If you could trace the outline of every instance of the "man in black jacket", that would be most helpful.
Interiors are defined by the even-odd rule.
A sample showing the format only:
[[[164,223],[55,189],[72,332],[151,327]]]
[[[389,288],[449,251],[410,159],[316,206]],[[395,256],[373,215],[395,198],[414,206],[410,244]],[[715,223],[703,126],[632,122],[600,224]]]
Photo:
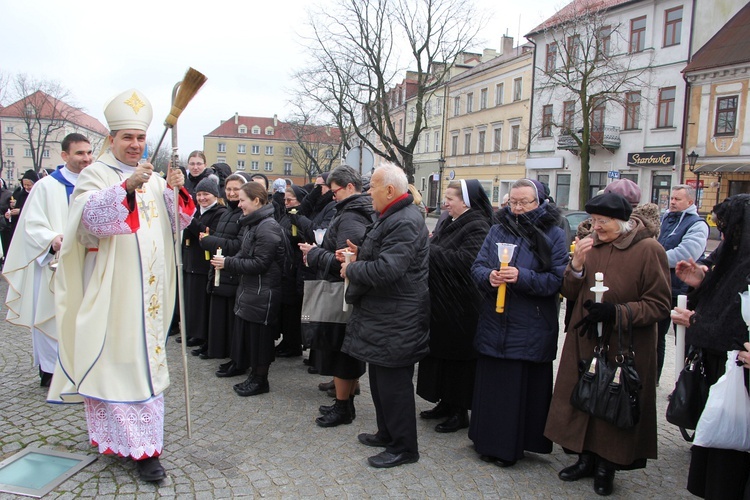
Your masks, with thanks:
[[[390,164],[377,168],[372,177],[369,191],[375,211],[379,213],[378,219],[369,229],[361,246],[357,247],[349,242],[348,250],[355,253],[350,264],[342,263],[341,276],[349,279],[347,300],[353,307],[341,351],[369,364],[370,387],[376,411],[378,431],[374,434],[360,434],[357,439],[365,445],[386,448],[383,452],[367,459],[372,467],[383,468],[416,462],[419,458],[417,438],[415,400],[413,383],[414,365],[428,353],[429,329],[428,256],[429,248],[427,227],[408,190],[407,177],[401,168]]]

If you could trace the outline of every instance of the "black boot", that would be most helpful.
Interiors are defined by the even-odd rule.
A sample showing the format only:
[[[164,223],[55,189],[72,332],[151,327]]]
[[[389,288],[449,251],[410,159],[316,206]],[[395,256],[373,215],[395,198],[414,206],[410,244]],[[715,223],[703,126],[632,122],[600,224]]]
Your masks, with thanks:
[[[334,400],[333,404],[329,405],[321,405],[319,408],[319,412],[324,415],[325,415],[331,412],[335,409],[336,400]],[[355,396],[353,395],[349,397],[349,405],[351,413],[352,420],[356,418],[356,412],[354,404],[354,400]]]
[[[137,469],[141,480],[148,482],[157,482],[166,478],[166,473],[164,469],[161,465],[158,457],[150,457],[143,460],[136,461]]]
[[[580,454],[577,462],[573,465],[565,468],[560,471],[558,475],[561,480],[566,481],[576,481],[582,478],[594,475],[595,462],[594,455],[587,452],[585,452]]]
[[[336,399],[332,411],[324,414],[316,419],[317,424],[322,427],[334,427],[343,424],[351,424],[352,420],[350,400],[340,400]]]
[[[424,419],[438,419],[448,417],[450,413],[450,406],[442,401],[439,401],[435,407],[429,410],[424,411],[420,412],[420,417]]]
[[[435,431],[442,433],[451,433],[469,427],[469,423],[468,410],[459,408],[446,420],[435,427]]]
[[[615,465],[608,461],[600,457],[597,457],[596,465],[594,473],[594,490],[596,494],[603,496],[609,496],[613,491],[613,484],[615,473]]]
[[[239,387],[235,386],[234,389],[237,394],[243,397],[252,396],[270,392],[270,388],[267,375],[253,375],[246,381],[246,385],[242,385]]]

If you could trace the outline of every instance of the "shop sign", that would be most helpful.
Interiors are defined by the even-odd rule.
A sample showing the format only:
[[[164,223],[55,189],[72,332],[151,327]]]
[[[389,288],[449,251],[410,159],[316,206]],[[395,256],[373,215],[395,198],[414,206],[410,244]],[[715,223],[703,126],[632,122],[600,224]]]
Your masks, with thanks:
[[[633,167],[671,167],[675,165],[675,152],[641,152],[637,153],[629,153],[627,156],[627,165]]]

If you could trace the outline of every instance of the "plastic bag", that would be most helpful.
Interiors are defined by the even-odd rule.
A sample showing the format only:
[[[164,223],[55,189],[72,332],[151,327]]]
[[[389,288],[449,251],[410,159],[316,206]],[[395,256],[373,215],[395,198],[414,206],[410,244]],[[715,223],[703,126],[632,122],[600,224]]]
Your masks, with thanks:
[[[727,352],[726,371],[715,384],[710,387],[709,396],[704,410],[700,417],[696,429],[694,445],[710,448],[729,449],[741,451],[750,451],[750,398],[744,384],[743,368],[735,364],[739,350]]]

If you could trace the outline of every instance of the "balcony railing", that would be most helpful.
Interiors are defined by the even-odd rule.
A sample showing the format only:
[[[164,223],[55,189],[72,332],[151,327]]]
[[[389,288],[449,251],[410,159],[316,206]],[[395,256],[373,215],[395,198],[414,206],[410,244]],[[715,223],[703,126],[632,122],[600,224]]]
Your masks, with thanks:
[[[590,133],[590,145],[594,148],[598,147],[610,150],[618,149],[620,146],[620,128],[612,126],[604,126],[602,127],[593,127]],[[557,149],[572,150],[578,151],[580,147],[571,132],[561,133],[558,139]]]

